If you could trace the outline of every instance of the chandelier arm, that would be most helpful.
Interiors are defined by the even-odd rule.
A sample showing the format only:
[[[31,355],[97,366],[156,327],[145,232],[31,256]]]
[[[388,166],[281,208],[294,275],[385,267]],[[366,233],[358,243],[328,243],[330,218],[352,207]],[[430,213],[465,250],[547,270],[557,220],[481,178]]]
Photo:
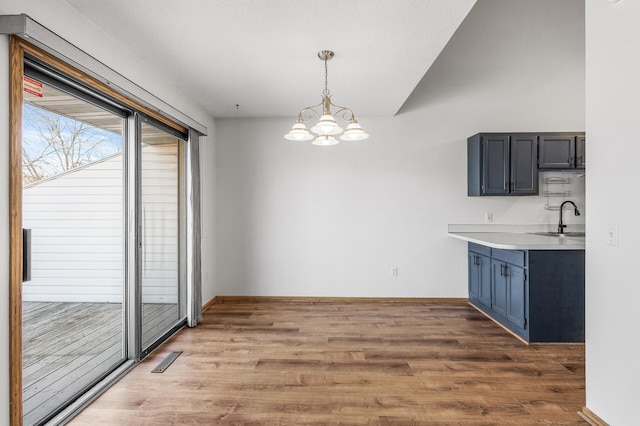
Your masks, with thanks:
[[[312,116],[310,115],[305,119],[302,115],[306,112],[313,112],[318,118],[322,116],[313,108],[316,108],[322,105],[322,103],[319,104],[303,108],[299,111],[298,117],[298,121],[303,122],[309,121],[310,120]]]
[[[355,115],[351,109],[347,107],[339,107],[335,105],[333,105],[339,108],[335,113],[334,116],[339,116],[341,113],[342,119],[343,119],[350,122],[355,120]]]

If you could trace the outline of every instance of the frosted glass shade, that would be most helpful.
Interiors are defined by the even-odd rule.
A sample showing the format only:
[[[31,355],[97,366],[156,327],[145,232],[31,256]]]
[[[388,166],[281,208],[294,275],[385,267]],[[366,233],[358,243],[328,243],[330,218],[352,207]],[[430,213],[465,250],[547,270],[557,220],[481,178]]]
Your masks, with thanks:
[[[367,139],[369,135],[365,133],[360,125],[356,122],[353,122],[348,125],[346,130],[343,135],[340,136],[340,140],[347,141],[355,141]]]
[[[314,136],[309,132],[304,124],[300,122],[296,122],[292,127],[289,133],[284,136],[286,139],[296,141],[308,141],[314,139]]]
[[[316,138],[312,143],[313,145],[324,146],[330,146],[338,144],[338,140],[333,137],[334,136],[326,135],[321,135]]]
[[[342,133],[343,129],[337,124],[335,118],[331,115],[326,114],[321,116],[321,117],[317,124],[313,127],[311,129],[312,132],[319,135],[336,135]]]

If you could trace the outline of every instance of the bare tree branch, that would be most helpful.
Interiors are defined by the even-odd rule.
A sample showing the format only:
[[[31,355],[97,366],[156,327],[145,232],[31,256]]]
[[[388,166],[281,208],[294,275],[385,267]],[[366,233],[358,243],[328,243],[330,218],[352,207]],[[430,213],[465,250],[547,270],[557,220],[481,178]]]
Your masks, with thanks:
[[[32,183],[91,163],[105,157],[105,151],[110,155],[120,152],[120,147],[109,143],[106,131],[83,122],[51,112],[30,104],[25,104],[25,126],[29,127],[31,137],[23,139],[23,178],[25,183]]]

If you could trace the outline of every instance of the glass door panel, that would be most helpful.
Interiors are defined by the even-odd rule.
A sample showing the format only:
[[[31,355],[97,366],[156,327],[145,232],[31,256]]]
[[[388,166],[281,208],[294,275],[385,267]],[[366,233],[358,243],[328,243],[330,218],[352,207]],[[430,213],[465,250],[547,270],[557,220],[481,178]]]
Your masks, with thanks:
[[[183,235],[183,204],[182,199],[183,175],[183,141],[172,135],[144,122],[141,127],[140,165],[141,223],[140,229],[141,249],[142,347],[145,350],[180,322],[185,316],[184,273],[182,241]]]
[[[126,121],[124,117],[102,107],[64,85],[39,79],[37,73],[25,77],[23,112],[23,227],[30,231],[31,252],[30,279],[23,283],[23,406],[25,426],[42,423],[126,360],[123,327],[124,261],[124,165],[123,146]]]

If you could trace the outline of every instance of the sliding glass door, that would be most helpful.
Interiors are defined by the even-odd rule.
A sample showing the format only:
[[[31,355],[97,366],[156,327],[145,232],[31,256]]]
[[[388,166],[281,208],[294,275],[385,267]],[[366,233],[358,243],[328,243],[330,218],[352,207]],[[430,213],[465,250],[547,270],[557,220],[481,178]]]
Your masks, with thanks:
[[[39,71],[27,69],[24,81],[22,162],[23,172],[23,224],[26,248],[30,253],[25,262],[26,276],[22,291],[23,331],[23,408],[25,425],[41,424],[125,360],[123,295],[125,286],[124,205],[124,137],[126,133],[126,112],[113,107]]]
[[[25,60],[22,124],[22,220],[25,245],[22,293],[22,386],[23,424],[37,425],[46,423],[116,370],[141,359],[186,322],[186,250],[185,153],[186,135],[158,121],[113,100],[38,62]]]
[[[184,174],[184,141],[168,131],[160,124],[145,117],[141,123],[140,168],[140,240],[142,316],[142,349],[147,352],[159,338],[174,328],[186,315],[186,296],[184,254],[184,203],[183,198]]]

